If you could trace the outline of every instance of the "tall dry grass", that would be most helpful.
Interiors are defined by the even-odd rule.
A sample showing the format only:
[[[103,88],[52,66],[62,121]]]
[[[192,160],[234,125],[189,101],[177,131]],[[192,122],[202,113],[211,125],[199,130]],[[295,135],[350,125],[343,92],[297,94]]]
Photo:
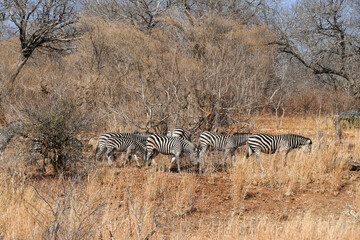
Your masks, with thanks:
[[[199,223],[198,231],[189,233],[184,236],[187,239],[354,239],[358,238],[359,231],[358,226],[358,222],[351,222],[344,216],[337,218],[330,217],[326,219],[319,219],[311,213],[308,213],[303,216],[298,216],[290,220],[283,220],[273,219],[273,217],[265,215],[253,218],[233,217],[219,226],[215,224],[203,224]],[[181,239],[181,233],[173,234],[174,239]]]
[[[30,178],[29,169],[20,160],[23,156],[17,152],[9,150],[5,152],[0,171],[0,239],[49,239],[53,238],[94,239],[143,239],[147,237],[153,239],[239,239],[355,239],[359,235],[360,189],[356,175],[346,168],[346,162],[359,156],[360,137],[356,129],[347,130],[346,135],[341,144],[336,141],[329,120],[325,118],[299,118],[286,118],[278,132],[292,132],[304,135],[312,138],[314,145],[310,153],[305,153],[300,150],[290,151],[286,167],[279,154],[270,155],[262,154],[261,158],[266,171],[262,173],[254,155],[242,164],[244,151],[237,152],[234,165],[225,171],[213,166],[222,159],[223,153],[207,155],[208,170],[205,174],[189,173],[168,173],[170,157],[160,155],[156,158],[158,165],[146,170],[129,167],[121,168],[108,167],[106,163],[98,163],[88,176],[80,179],[58,178]],[[250,215],[244,207],[248,201],[253,201],[255,187],[279,193],[278,198],[292,197],[296,198],[303,193],[330,194],[335,199],[342,194],[348,194],[350,200],[344,203],[343,210],[334,215],[324,213],[320,216],[311,205],[302,212],[292,213],[282,209],[282,216],[260,211]],[[257,122],[257,130],[267,132],[273,127],[274,122],[259,118]],[[345,183],[352,186],[346,193],[342,192]],[[222,196],[216,192],[221,188]]]

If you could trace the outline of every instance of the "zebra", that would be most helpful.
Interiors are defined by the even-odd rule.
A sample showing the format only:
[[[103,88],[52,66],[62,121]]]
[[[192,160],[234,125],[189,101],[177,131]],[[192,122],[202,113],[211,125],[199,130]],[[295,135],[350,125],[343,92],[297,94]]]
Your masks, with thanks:
[[[281,150],[280,151],[282,158],[285,152],[285,157],[284,161],[286,166],[286,158],[288,154],[292,149],[301,148],[305,151],[310,151],[311,149],[312,143],[311,139],[298,135],[292,134],[274,135],[262,133],[253,133],[248,139],[246,146],[246,154],[243,160],[243,164],[247,158],[249,158],[254,152],[256,155],[256,159],[259,164],[262,171],[264,172],[264,169],[261,163],[260,158],[260,152],[270,154],[274,154],[277,150]]]
[[[7,126],[1,129],[0,130],[0,145],[1,155],[2,155],[10,141],[11,141],[11,139],[17,135],[20,135],[24,137],[28,137],[27,136],[25,129],[25,125],[23,121],[21,120],[17,120],[10,122]]]
[[[239,147],[245,145],[248,138],[251,134],[252,133],[236,133],[232,135],[226,134],[221,134],[213,132],[206,131],[201,133],[199,139],[199,143],[201,148],[200,155],[199,160],[200,158],[200,165],[204,164],[203,163],[203,157],[205,153],[209,146],[210,146],[217,150],[225,150],[225,154],[223,160],[223,161],[224,166],[229,153],[231,153],[232,158],[232,162],[234,162],[235,154],[235,150]]]
[[[136,153],[134,152],[139,151],[145,154],[145,145],[147,137],[151,135],[151,133],[120,133],[112,132],[110,133],[105,133],[100,136],[98,140],[97,145],[95,152],[95,157],[98,161],[102,155],[106,152],[106,155],[108,159],[108,162],[111,166],[112,162],[113,153],[115,149],[122,151],[129,150],[127,152],[129,160],[131,159],[131,154],[133,154],[138,164]]]
[[[133,138],[137,141],[142,143],[145,145],[147,137],[151,135],[153,133],[146,133],[148,132],[142,133],[137,133],[139,132],[133,133],[125,133],[112,132],[108,133],[105,133],[100,136],[97,142],[96,151],[95,149],[95,154],[97,158],[105,152],[107,148],[107,142],[109,138],[124,137],[129,137]]]
[[[136,161],[137,165],[137,166],[141,166],[138,161],[137,157],[136,152],[141,152],[143,156],[143,159],[146,160],[146,148],[144,144],[140,141],[135,140],[134,138],[130,137],[123,136],[123,137],[108,138],[106,155],[107,156],[109,165],[112,165],[112,159],[114,159],[115,161],[114,150],[122,151],[127,151],[128,162],[129,161],[130,161],[132,156],[133,154]]]
[[[184,153],[190,154],[190,158],[193,165],[198,164],[198,151],[195,145],[189,141],[180,137],[171,137],[154,134],[149,136],[146,142],[147,158],[146,162],[148,167],[159,152],[166,155],[174,155],[177,163],[178,172],[181,174],[180,165],[180,160]],[[171,161],[173,164],[174,158]],[[169,171],[170,173],[170,168]]]
[[[168,130],[167,136],[170,137],[180,137],[187,140],[191,142],[191,132],[183,128],[177,127],[175,128],[174,128],[173,132],[169,131]]]

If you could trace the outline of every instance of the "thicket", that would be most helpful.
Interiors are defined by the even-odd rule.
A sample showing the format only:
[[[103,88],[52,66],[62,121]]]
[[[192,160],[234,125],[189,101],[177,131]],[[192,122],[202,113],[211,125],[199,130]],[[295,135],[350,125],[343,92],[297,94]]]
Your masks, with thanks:
[[[258,15],[249,15],[248,19],[237,19],[233,13],[222,8],[217,9],[215,5],[202,3],[206,8],[191,11],[178,7],[156,6],[164,10],[147,23],[137,24],[141,17],[131,21],[127,18],[112,18],[105,8],[99,8],[94,1],[84,1],[86,6],[79,12],[69,12],[78,14],[78,18],[71,18],[68,28],[75,25],[71,41],[57,45],[57,41],[38,46],[22,66],[23,57],[19,38],[3,38],[0,43],[0,68],[2,121],[7,121],[28,105],[44,101],[51,96],[73,95],[83,103],[84,114],[90,114],[99,132],[110,130],[126,131],[131,130],[165,133],[170,127],[182,126],[196,132],[207,130],[226,129],[233,126],[240,128],[245,126],[253,114],[316,114],[320,112],[330,114],[354,107],[355,99],[346,89],[323,83],[307,68],[297,62],[293,63],[290,56],[280,53],[284,49],[275,44],[279,39],[278,32],[259,19]],[[139,9],[128,8],[136,14],[145,13],[139,4]],[[114,12],[121,16],[121,9],[114,8]],[[226,5],[228,1],[221,1],[218,6]],[[245,9],[246,4],[237,8]],[[16,81],[12,80],[16,72]],[[18,74],[19,64],[22,68]]]
[[[80,105],[77,99],[69,97],[64,97],[60,98],[48,98],[46,102],[40,103],[24,109],[28,120],[28,131],[31,137],[28,152],[34,155],[40,155],[43,160],[43,171],[45,171],[45,165],[48,160],[56,175],[62,175],[85,174],[84,170],[88,170],[86,168],[89,163],[83,159],[83,145],[78,138],[79,134],[86,129],[87,118],[89,116],[81,112]]]

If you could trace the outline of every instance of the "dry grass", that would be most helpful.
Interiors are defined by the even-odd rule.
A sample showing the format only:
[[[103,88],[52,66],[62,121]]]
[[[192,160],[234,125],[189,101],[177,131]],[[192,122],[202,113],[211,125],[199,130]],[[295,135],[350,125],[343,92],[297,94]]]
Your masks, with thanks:
[[[359,174],[349,171],[345,166],[349,159],[360,160],[360,132],[353,129],[345,130],[342,144],[335,141],[333,120],[319,113],[314,115],[321,102],[311,101],[317,93],[300,94],[287,101],[296,113],[305,112],[311,102],[311,115],[277,118],[271,115],[245,116],[244,111],[272,111],[265,107],[277,87],[274,65],[278,55],[277,49],[266,44],[275,37],[263,26],[246,27],[237,22],[211,15],[202,17],[194,24],[170,17],[162,19],[164,28],[156,28],[148,35],[125,23],[107,22],[98,18],[82,17],[79,27],[87,33],[73,45],[77,50],[67,55],[34,53],[20,73],[13,93],[9,95],[7,83],[16,68],[20,55],[19,43],[16,38],[0,42],[0,71],[2,103],[0,107],[8,121],[18,118],[23,110],[49,100],[54,96],[76,96],[83,104],[84,110],[81,114],[94,121],[85,134],[95,138],[105,131],[127,132],[148,130],[160,133],[172,124],[185,127],[198,126],[198,130],[231,125],[232,130],[243,130],[245,126],[233,124],[250,118],[250,132],[293,133],[311,137],[314,143],[313,150],[309,155],[299,151],[290,152],[286,167],[278,155],[262,155],[262,162],[267,172],[262,174],[253,156],[242,165],[243,149],[238,151],[234,165],[226,170],[218,166],[223,156],[222,152],[206,155],[205,175],[184,170],[182,175],[169,173],[170,157],[160,155],[148,171],[131,167],[110,167],[99,162],[86,178],[78,179],[43,177],[31,167],[24,165],[22,151],[8,149],[0,161],[0,239],[158,239],[236,239],[240,237],[246,239],[354,239],[359,237],[360,193]],[[335,109],[330,106],[335,103],[346,109],[346,96],[340,103],[338,96],[325,88],[320,90],[319,97],[328,101],[327,114]],[[187,159],[183,165],[189,165]]]
[[[212,168],[204,175],[193,173],[167,173],[170,161],[168,157],[158,157],[158,166],[152,166],[148,171],[131,167],[115,168],[100,163],[86,178],[80,179],[29,178],[29,170],[21,167],[15,159],[22,158],[10,150],[5,153],[0,176],[1,191],[0,198],[0,239],[48,239],[54,237],[80,239],[145,239],[146,237],[156,239],[236,239],[240,237],[246,239],[355,239],[359,236],[360,210],[360,192],[359,175],[345,168],[347,159],[359,157],[359,147],[360,139],[356,130],[347,130],[346,137],[341,145],[334,140],[333,131],[324,117],[322,127],[313,128],[318,120],[309,118],[306,122],[298,118],[289,118],[283,120],[283,128],[278,132],[294,132],[312,137],[314,144],[312,152],[308,154],[301,151],[294,151],[289,154],[287,166],[284,166],[279,154],[271,155],[261,155],[266,172],[262,173],[253,156],[242,165],[243,151],[236,155],[236,164],[227,171]],[[270,122],[260,118],[257,123],[259,131],[269,132]],[[318,136],[316,132],[322,132],[322,136]],[[211,160],[210,154],[207,160],[211,164]],[[222,157],[221,153],[214,157]]]

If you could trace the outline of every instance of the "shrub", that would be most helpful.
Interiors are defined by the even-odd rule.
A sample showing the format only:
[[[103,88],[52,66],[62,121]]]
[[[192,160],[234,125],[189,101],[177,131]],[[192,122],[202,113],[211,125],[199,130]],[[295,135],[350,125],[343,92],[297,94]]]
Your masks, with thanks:
[[[85,126],[86,121],[85,116],[80,113],[79,109],[81,105],[77,99],[64,97],[66,98],[54,97],[47,102],[33,107],[33,109],[25,109],[30,122],[29,127],[29,132],[32,137],[33,147],[36,146],[36,149],[31,149],[31,151],[36,151],[43,157],[45,166],[45,159],[48,159],[54,170],[55,175],[63,173],[74,173],[78,171],[78,164],[82,162],[82,144],[76,137]]]

